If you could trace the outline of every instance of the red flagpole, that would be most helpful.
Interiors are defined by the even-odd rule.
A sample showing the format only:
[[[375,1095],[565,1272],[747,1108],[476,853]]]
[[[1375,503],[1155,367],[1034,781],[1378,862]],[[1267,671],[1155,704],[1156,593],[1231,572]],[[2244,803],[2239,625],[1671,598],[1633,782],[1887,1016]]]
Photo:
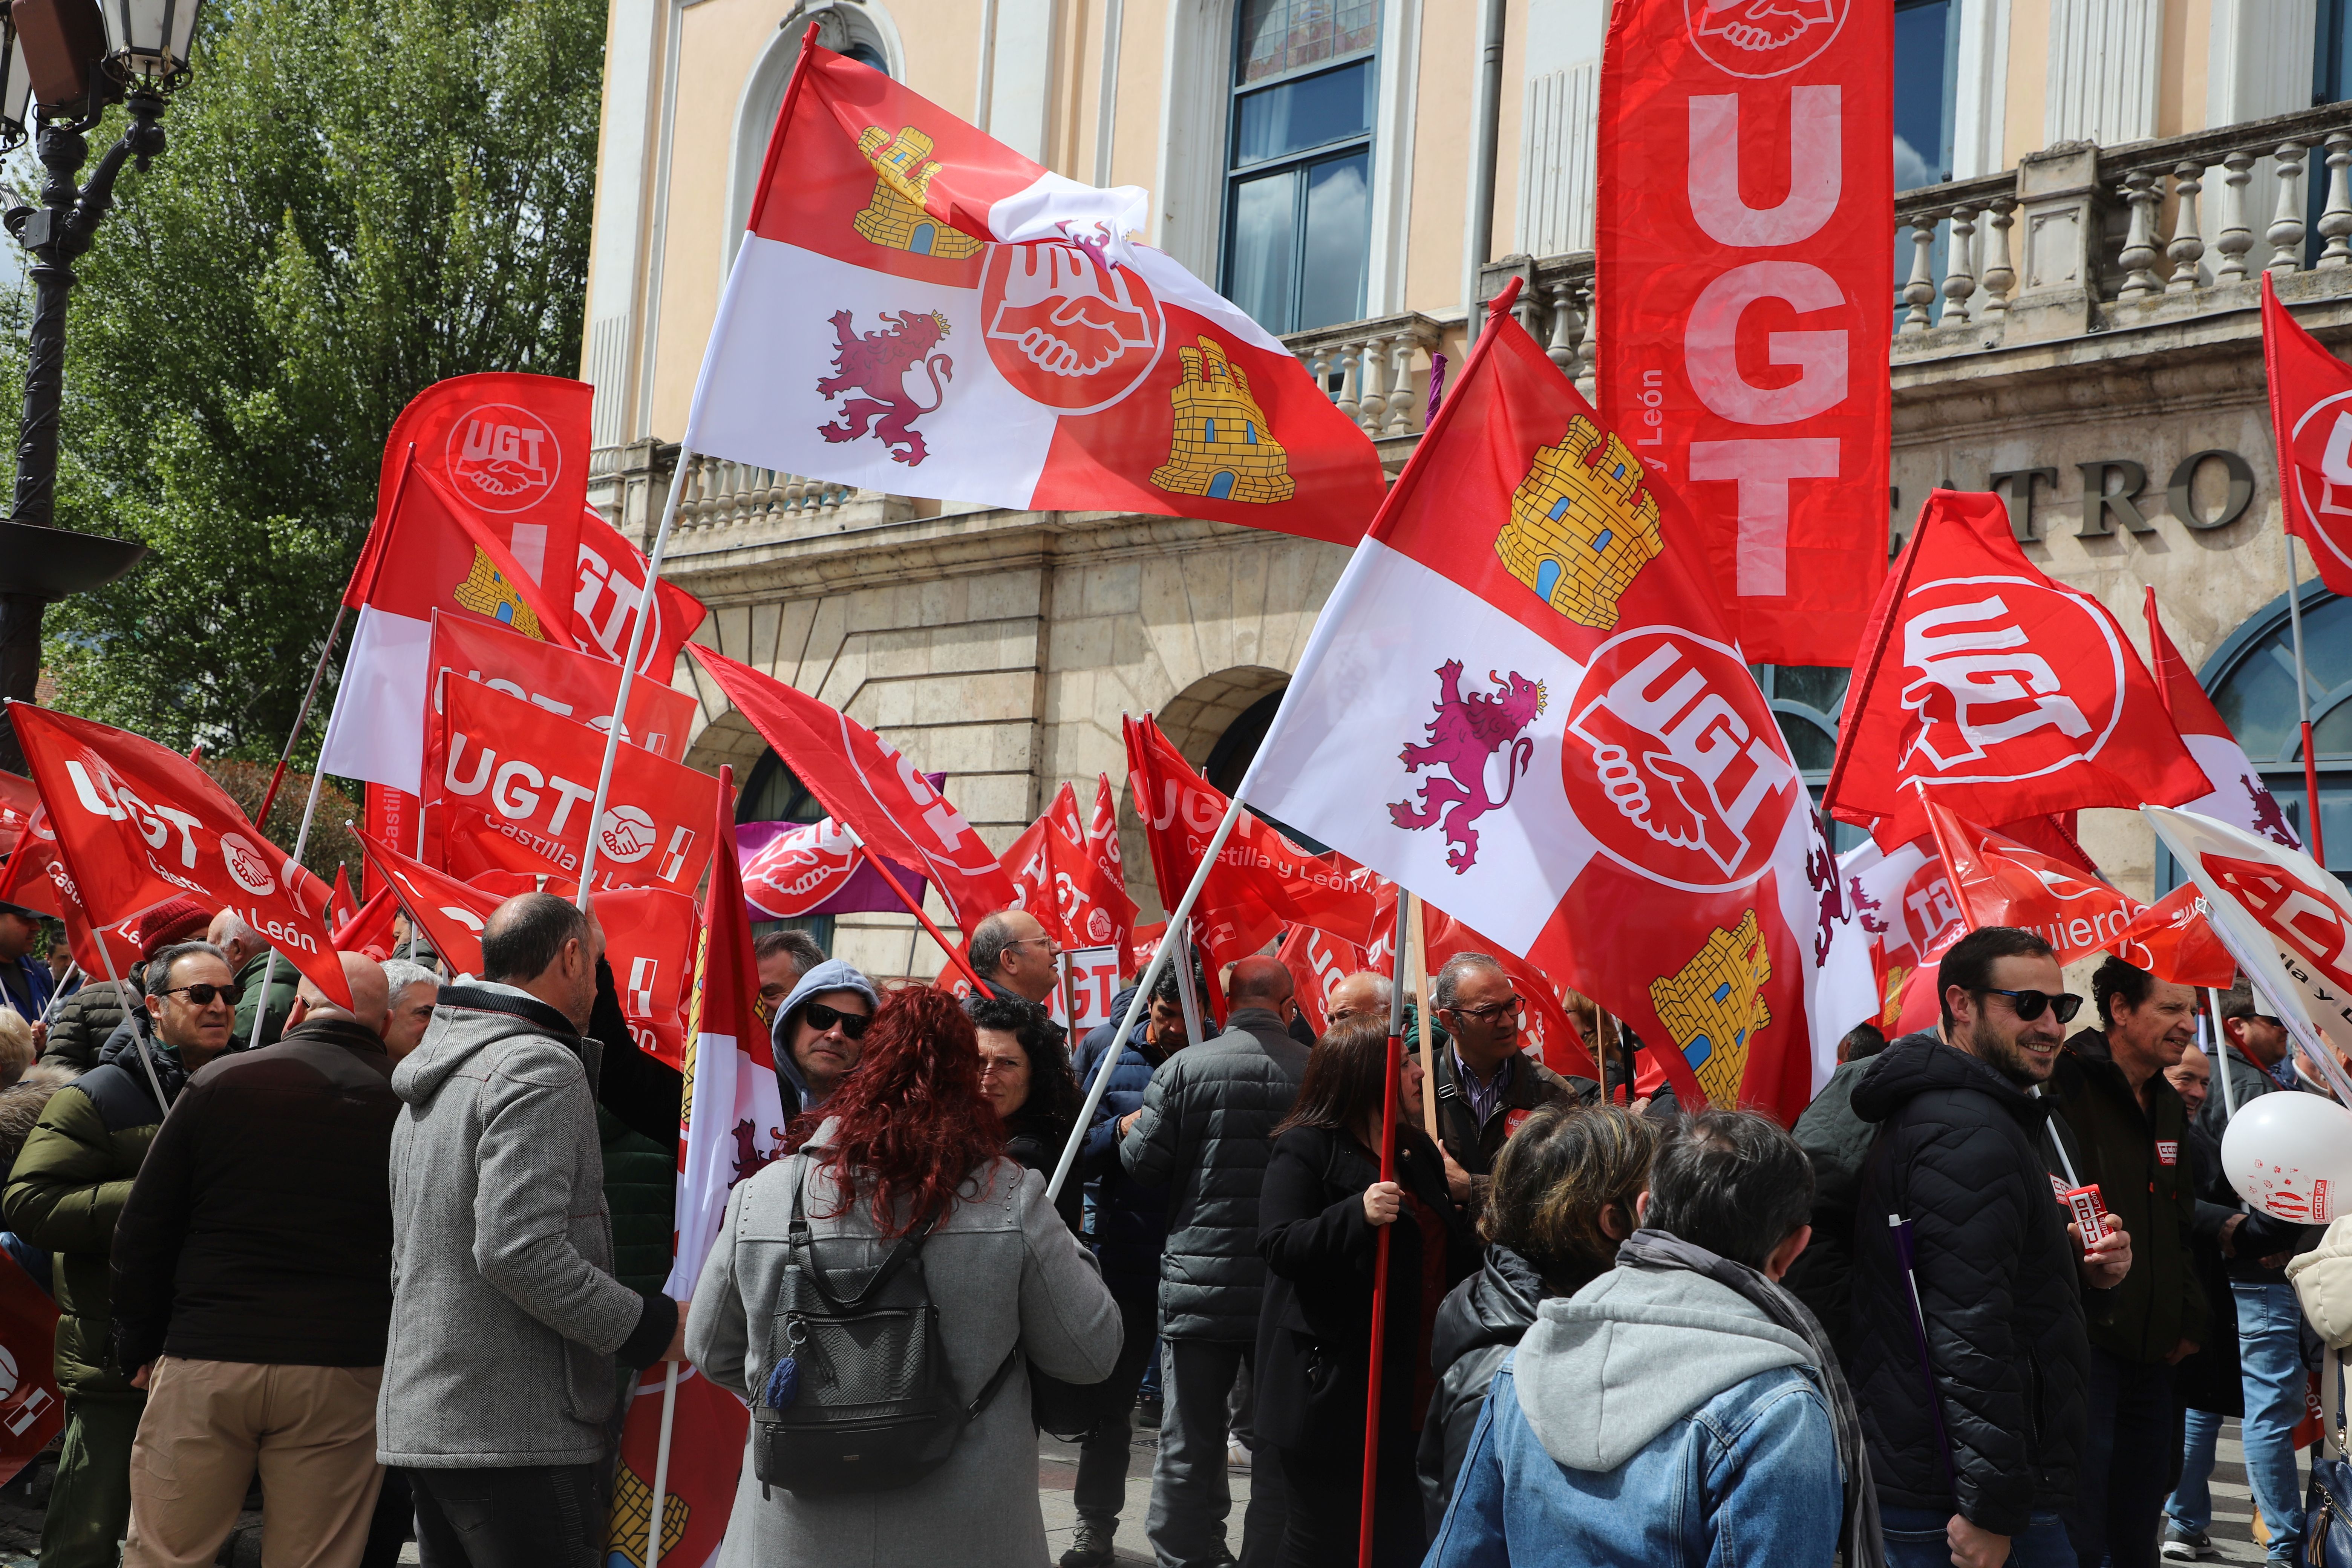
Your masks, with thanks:
[[[879,874],[908,910],[915,915],[925,930],[946,952],[950,960],[972,983],[976,994],[985,995],[992,994],[965,956],[945,935],[921,907],[919,901],[911,897],[892,873],[884,859],[861,843],[856,852]]]
[[[1391,1241],[1396,1222],[1379,1227],[1377,1238],[1360,1507],[1358,1568],[1370,1568],[1378,1472],[1384,1342]],[[1394,1181],[1396,1129],[1402,1050],[1403,978],[1402,963],[1392,961],[1391,1026],[1389,1037],[1380,1152],[1380,1181]],[[1402,958],[1412,895],[1400,887],[1397,907],[1396,952]],[[1429,1019],[1419,1020],[1426,1052]]]

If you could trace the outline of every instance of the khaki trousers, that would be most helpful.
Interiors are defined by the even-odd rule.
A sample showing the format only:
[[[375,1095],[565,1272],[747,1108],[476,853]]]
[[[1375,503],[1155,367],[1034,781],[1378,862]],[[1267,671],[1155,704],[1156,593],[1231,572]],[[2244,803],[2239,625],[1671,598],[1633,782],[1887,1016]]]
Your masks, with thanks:
[[[265,1496],[262,1555],[265,1568],[357,1568],[383,1474],[375,1461],[375,1406],[382,1369],[261,1364],[163,1358],[157,1361],[131,1458],[131,1520],[122,1561],[126,1568],[206,1568],[233,1527],[257,1467]]]

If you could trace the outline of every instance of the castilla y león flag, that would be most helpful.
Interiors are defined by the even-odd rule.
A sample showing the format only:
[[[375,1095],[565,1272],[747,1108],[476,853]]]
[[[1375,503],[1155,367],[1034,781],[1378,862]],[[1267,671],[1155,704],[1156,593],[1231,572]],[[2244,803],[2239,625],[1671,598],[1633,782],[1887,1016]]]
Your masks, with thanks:
[[[1465,370],[1324,608],[1241,796],[1444,909],[1476,911],[1478,929],[1557,981],[1594,998],[1658,1048],[1685,1102],[1754,1103],[1791,1120],[1808,1101],[1849,1018],[1811,1006],[1827,953],[1818,936],[1843,895],[1803,785],[1765,698],[1719,619],[1701,533],[1508,313],[1506,289]],[[1870,1011],[1866,977],[1854,1017]]]
[[[57,852],[93,922],[114,921],[169,898],[185,896],[213,910],[232,910],[330,998],[350,1006],[351,996],[321,916],[332,895],[330,886],[265,839],[199,764],[142,736],[19,701],[7,708],[57,836]]]
[[[1148,226],[1148,196],[1138,187],[1088,188],[1050,173],[878,72],[808,42],[788,89],[707,353],[684,440],[696,452],[901,494],[1027,509],[1108,509],[1195,517],[1352,543],[1379,503],[1384,483],[1374,448],[1278,340],[1162,253],[1129,238]]]
[[[1861,649],[1824,805],[1837,818],[1865,827],[1890,851],[1927,831],[1922,801],[1933,800],[1969,820],[1990,824],[2084,807],[2181,804],[2209,793],[2206,775],[2178,734],[2157,685],[2113,616],[2093,595],[2053,581],[2023,556],[1999,496],[1939,489],[1932,493],[1898,564],[1885,584]]]
[[[2352,595],[2352,369],[2302,328],[2276,297],[2267,272],[2263,279],[2262,313],[2265,365],[2280,475],[2286,532],[2305,539],[2324,584],[2337,595]]]
[[[1600,407],[1657,479],[1684,493],[1697,518],[1732,637],[1759,663],[1846,665],[1885,573],[1891,403],[1885,305],[1893,264],[1892,6],[1885,0],[1616,0],[1601,58],[1598,158],[1601,201],[1596,228]]]
[[[2154,588],[2146,591],[2145,610],[2150,645],[2150,666],[2174,723],[2183,742],[2206,775],[2210,792],[2188,803],[2184,809],[2229,823],[2291,848],[2302,848],[2296,830],[2161,625]]]

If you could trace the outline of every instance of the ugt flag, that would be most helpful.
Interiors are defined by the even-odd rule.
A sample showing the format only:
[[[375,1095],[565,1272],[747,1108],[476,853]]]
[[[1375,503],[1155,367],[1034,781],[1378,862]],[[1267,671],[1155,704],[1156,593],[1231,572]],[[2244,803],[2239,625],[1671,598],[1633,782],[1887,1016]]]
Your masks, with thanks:
[[[2179,804],[2208,793],[2206,775],[2179,737],[2157,685],[2113,616],[2091,595],[2053,581],[2023,556],[1999,496],[1939,489],[1932,492],[1898,563],[1884,587],[1861,650],[1824,805],[1833,816],[1866,828],[1889,851],[1928,830],[1922,802],[1933,800],[1972,822],[1997,824],[2084,807]]]
[[[1240,795],[1446,910],[1475,910],[1480,930],[1559,982],[1594,998],[1661,1050],[1684,1103],[1756,1104],[1793,1120],[1816,1082],[1816,933],[1841,892],[1803,784],[1745,657],[1724,631],[1699,531],[1509,315],[1507,291],[1444,406],[1330,596]],[[1837,1035],[1818,1042],[1825,1079]]]
[[[2263,279],[2262,312],[2264,355],[2286,532],[2305,539],[2322,581],[2333,593],[2352,596],[2352,369],[2303,329],[2277,299],[2267,272]]]
[[[1848,665],[1885,572],[1891,401],[1885,309],[1893,260],[1893,7],[1887,0],[1615,0],[1601,68],[1598,166],[1601,190],[1596,237],[1600,406],[1654,476],[1689,500],[1731,634],[1752,661],[1801,665]]]
[[[772,136],[749,223],[711,336],[683,441],[693,451],[902,494],[1032,510],[1104,509],[1196,517],[1351,544],[1380,501],[1384,478],[1370,443],[1276,338],[1167,257],[1128,237],[1148,226],[1148,196],[1139,188],[1093,189],[1049,173],[884,75],[806,42]]]

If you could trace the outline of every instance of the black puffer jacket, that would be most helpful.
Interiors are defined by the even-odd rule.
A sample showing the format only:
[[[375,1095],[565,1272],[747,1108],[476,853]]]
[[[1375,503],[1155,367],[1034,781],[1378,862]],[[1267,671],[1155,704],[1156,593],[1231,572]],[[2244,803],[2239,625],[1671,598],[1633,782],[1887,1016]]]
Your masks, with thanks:
[[[52,1018],[42,1060],[81,1073],[98,1066],[100,1053],[125,1016],[121,990],[114,981],[91,980],[59,1005]]]
[[[1259,1248],[1259,1199],[1272,1152],[1271,1134],[1296,1100],[1308,1056],[1269,1009],[1239,1009],[1226,1033],[1170,1056],[1152,1075],[1137,1121],[1120,1142],[1119,1157],[1128,1174],[1144,1185],[1171,1189],[1170,1232],[1160,1260],[1160,1302],[1162,1335],[1246,1344],[1256,1340],[1267,1268]]]
[[[1434,1539],[1496,1371],[1536,1320],[1538,1304],[1549,1293],[1533,1265],[1511,1248],[1493,1243],[1486,1247],[1481,1270],[1453,1288],[1438,1309],[1432,1335],[1431,1362],[1439,1378],[1422,1432],[1417,1464],[1429,1533]]]
[[[2086,1417],[2087,1346],[2077,1258],[2040,1149],[2049,1108],[1982,1063],[1926,1032],[1904,1037],[1870,1062],[1852,1097],[1855,1112],[1880,1126],[1864,1166],[1854,1226],[1849,1372],[1881,1498],[1887,1505],[1940,1510],[1955,1508],[1980,1528],[2011,1536],[2024,1530],[2033,1510],[2058,1509],[2073,1499]],[[1924,1310],[1930,1359],[1958,1483],[1949,1480],[1922,1383],[1907,1285],[1886,1215],[1912,1220],[1916,1284]]]
[[[1810,1162],[1815,1182],[1811,1240],[1781,1280],[1821,1321],[1841,1358],[1850,1355],[1853,1253],[1857,1199],[1864,1165],[1877,1128],[1854,1111],[1853,1092],[1874,1058],[1841,1064],[1797,1121],[1791,1133]]]

